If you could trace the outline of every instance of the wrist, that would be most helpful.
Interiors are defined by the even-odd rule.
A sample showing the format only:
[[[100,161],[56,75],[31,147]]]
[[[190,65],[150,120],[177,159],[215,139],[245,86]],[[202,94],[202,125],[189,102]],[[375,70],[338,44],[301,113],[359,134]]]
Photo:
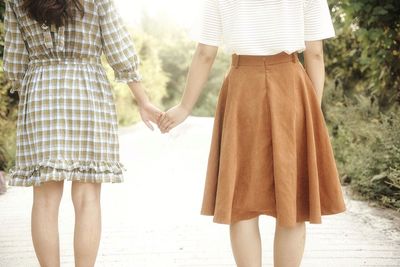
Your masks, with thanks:
[[[141,83],[142,82],[129,82],[128,85],[130,89],[134,96],[135,100],[138,105],[139,106],[143,106],[147,105],[150,101]]]
[[[149,104],[150,103],[149,99],[145,98],[147,99],[136,99],[136,102],[139,107],[143,107]]]
[[[188,115],[191,113],[192,109],[193,108],[191,108],[187,105],[185,105],[182,101],[179,105],[187,114]]]

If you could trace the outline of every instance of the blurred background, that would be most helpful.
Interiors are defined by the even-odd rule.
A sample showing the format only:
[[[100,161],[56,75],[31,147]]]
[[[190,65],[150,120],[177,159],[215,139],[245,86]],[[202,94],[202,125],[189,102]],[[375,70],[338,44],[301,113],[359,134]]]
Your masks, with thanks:
[[[337,37],[326,41],[325,46],[326,69],[327,77],[323,105],[323,110],[330,131],[342,182],[348,185],[354,197],[372,201],[378,205],[400,211],[400,22],[400,1],[396,0],[379,1],[375,0],[330,0],[330,5],[335,26]],[[181,0],[116,0],[117,6],[131,33],[142,61],[141,71],[145,79],[144,83],[153,102],[161,108],[166,109],[178,102],[183,89],[189,64],[196,45],[191,38],[201,6],[201,0]],[[9,93],[10,85],[4,78],[2,64],[0,60],[0,171],[6,171],[14,164],[15,137],[18,95]],[[213,68],[210,79],[192,115],[213,117],[220,85],[229,65],[229,56],[221,50]],[[114,91],[120,126],[128,126],[138,122],[139,117],[135,103],[127,87],[113,82]],[[4,40],[4,24],[0,22],[0,57],[2,57]],[[0,1],[0,18],[3,22],[4,1]],[[107,65],[109,77],[113,81],[112,69]]]

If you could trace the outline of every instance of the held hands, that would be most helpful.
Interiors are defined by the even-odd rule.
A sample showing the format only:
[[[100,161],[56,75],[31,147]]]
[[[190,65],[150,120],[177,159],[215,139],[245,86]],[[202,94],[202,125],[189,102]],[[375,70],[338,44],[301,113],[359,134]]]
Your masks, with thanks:
[[[181,123],[189,116],[190,112],[190,111],[181,104],[180,104],[170,109],[161,116],[158,122],[158,126],[161,132],[163,133],[167,133]]]
[[[154,128],[150,122],[157,124],[163,113],[149,101],[149,99],[141,82],[129,82],[128,85],[137,102],[139,110],[139,112],[143,121],[150,130],[154,130]]]
[[[141,83],[139,82],[129,82],[128,85],[136,99],[141,117],[146,126],[151,130],[155,130],[151,122],[158,125],[159,128],[162,133],[166,133],[168,132],[186,119],[190,113],[190,110],[186,108],[181,104],[174,107],[164,113],[151,103]]]
[[[156,111],[155,116],[150,114],[154,111],[150,110],[149,114],[145,113],[150,117],[144,116],[145,123],[151,121],[148,117],[155,118],[155,117],[159,116],[157,123],[159,128],[162,133],[166,133],[184,121],[189,115],[192,109],[195,105],[202,91],[202,89],[208,78],[208,76],[218,51],[218,47],[199,44],[196,49],[195,55],[193,57],[191,65],[189,69],[188,75],[182,99],[180,104],[172,108],[160,116]],[[140,99],[146,99],[146,97],[143,90],[135,90],[134,86],[132,86],[134,95]]]
[[[157,124],[159,128],[162,133],[167,133],[175,127],[181,123],[189,116],[190,112],[186,108],[181,105],[178,105],[163,113],[155,106],[151,102],[147,102],[139,105],[139,111],[142,119],[145,124],[153,132],[154,128],[151,122]]]
[[[208,78],[208,76],[218,51],[218,47],[199,44],[197,47],[190,66],[184,91],[180,104],[172,108],[166,112],[159,115],[158,111],[154,111],[151,107],[143,107],[143,112],[141,111],[142,118],[148,127],[152,130],[152,127],[149,121],[154,122],[154,119],[157,118],[156,122],[159,128],[162,133],[168,133],[173,128],[184,121],[189,115],[192,109],[195,105],[202,91],[202,89]],[[137,99],[141,102],[148,99],[140,85],[140,84],[130,84],[132,91]]]

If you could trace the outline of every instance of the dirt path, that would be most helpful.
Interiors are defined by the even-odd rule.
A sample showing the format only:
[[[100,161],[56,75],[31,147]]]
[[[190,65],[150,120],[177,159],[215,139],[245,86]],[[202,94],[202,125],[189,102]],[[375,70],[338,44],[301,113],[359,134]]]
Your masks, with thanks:
[[[129,128],[121,129],[121,152],[122,160],[128,170],[125,184],[104,185],[102,198],[103,212],[103,237],[96,266],[109,267],[159,267],[234,266],[228,235],[228,227],[211,223],[211,218],[198,215],[203,192],[204,178],[212,125],[212,118],[190,118],[186,123],[173,132],[164,136],[149,131],[141,124]],[[307,247],[302,267],[400,266],[400,219],[389,212],[369,207],[366,203],[347,199],[348,212],[336,216],[324,217],[323,225],[308,225]],[[0,267],[33,267],[37,266],[30,238],[29,222],[31,203],[31,188],[11,188],[7,194],[0,197]],[[62,258],[62,267],[73,266],[72,234],[73,230],[73,212],[70,196],[70,184],[66,184],[66,188],[60,214],[60,227]],[[263,238],[264,266],[272,266],[272,249],[274,222],[272,218],[262,217],[261,221]]]

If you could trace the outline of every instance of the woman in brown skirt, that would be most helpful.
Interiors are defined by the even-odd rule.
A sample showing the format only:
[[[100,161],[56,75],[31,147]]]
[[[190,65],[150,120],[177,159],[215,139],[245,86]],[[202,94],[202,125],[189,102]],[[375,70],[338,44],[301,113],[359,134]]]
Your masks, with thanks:
[[[264,214],[276,217],[276,225],[274,245],[274,266],[299,266],[303,255],[305,240],[305,221],[312,223],[321,223],[321,216],[343,212],[345,208],[337,171],[328,133],[320,107],[324,82],[323,39],[335,36],[326,0],[262,0],[258,1],[236,0],[205,0],[202,28],[198,39],[199,43],[190,68],[186,87],[181,103],[164,114],[159,123],[160,130],[167,132],[180,123],[190,114],[206,81],[217,52],[218,47],[222,42],[232,54],[232,65],[223,83],[216,112],[202,211],[203,215],[213,215],[216,223],[230,224],[232,249],[237,265],[245,267],[261,266],[261,246],[258,222],[258,216]],[[299,61],[296,53],[304,51],[305,69]]]

